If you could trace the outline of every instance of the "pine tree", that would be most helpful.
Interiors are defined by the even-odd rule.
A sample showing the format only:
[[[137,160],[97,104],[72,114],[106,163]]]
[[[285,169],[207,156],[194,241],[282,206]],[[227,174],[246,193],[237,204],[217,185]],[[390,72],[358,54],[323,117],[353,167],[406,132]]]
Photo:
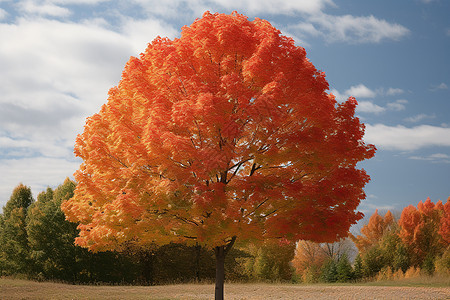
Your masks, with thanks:
[[[347,254],[343,254],[339,259],[336,266],[337,276],[337,281],[340,282],[346,282],[350,281],[353,277],[353,270],[348,258]]]

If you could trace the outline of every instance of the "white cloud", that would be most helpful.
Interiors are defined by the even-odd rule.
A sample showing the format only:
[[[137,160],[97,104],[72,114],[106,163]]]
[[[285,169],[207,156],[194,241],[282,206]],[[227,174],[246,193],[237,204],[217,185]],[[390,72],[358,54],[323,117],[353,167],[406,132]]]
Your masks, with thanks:
[[[345,91],[345,94],[357,98],[374,98],[376,95],[376,93],[362,84],[360,84],[356,86],[353,86],[349,89]]]
[[[98,27],[47,20],[34,21],[21,19],[14,25],[0,24],[0,39],[9,41],[0,45],[0,64],[2,68],[0,75],[1,86],[0,130],[0,137],[8,137],[16,141],[15,146],[23,144],[27,141],[35,142],[36,148],[43,146],[41,153],[47,154],[45,143],[55,143],[68,147],[74,144],[76,130],[80,129],[85,117],[97,111],[102,103],[106,101],[108,89],[117,83],[125,62],[132,53],[132,47],[127,37]],[[9,150],[18,151],[17,147]]]
[[[399,95],[400,94],[401,94],[405,92],[401,89],[399,88],[390,88],[386,91],[386,95],[391,96]]]
[[[254,14],[268,13],[275,14],[291,14],[300,12],[303,13],[314,14],[318,13],[323,10],[325,6],[330,5],[334,5],[333,1],[329,0],[293,0],[289,1],[283,0],[263,0],[253,1],[231,0],[212,0],[213,2],[222,6],[229,9],[240,9],[245,10],[249,13]]]
[[[376,92],[370,89],[363,84],[357,84],[359,85],[352,86],[343,93],[342,94],[338,91],[336,89],[332,89],[331,92],[335,96],[337,100],[341,101],[345,101],[348,97],[355,97],[356,99],[361,98],[373,98],[376,96]]]
[[[446,154],[442,153],[436,153],[426,156],[410,156],[409,159],[417,160],[421,160],[428,161],[435,163],[445,163],[449,164],[450,162],[450,156]]]
[[[369,101],[359,101],[358,104],[357,108],[357,112],[371,113],[375,113],[376,114],[384,112],[386,109]]]
[[[357,112],[368,113],[373,113],[378,114],[384,112],[388,110],[392,111],[396,111],[405,110],[405,105],[409,102],[404,99],[395,100],[397,101],[387,103],[385,107],[376,104],[371,101],[361,101],[360,99],[370,98],[374,98],[378,96],[397,94],[404,91],[397,89],[391,88],[385,93],[383,88],[378,89],[374,91],[363,84],[357,84],[359,85],[352,86],[343,93],[340,93],[337,89],[332,89],[331,92],[335,96],[338,101],[344,101],[351,96],[355,97],[358,101]]]
[[[101,105],[106,102],[108,90],[118,83],[125,64],[131,55],[136,56],[145,49],[144,38],[149,42],[156,37],[156,31],[162,35],[168,33],[173,34],[173,29],[168,26],[157,26],[158,21],[139,24],[144,28],[137,34],[130,22],[125,22],[123,32],[115,32],[103,27],[105,21],[97,20],[78,24],[40,18],[36,19],[19,18],[14,24],[0,24],[0,39],[9,43],[0,43],[0,95],[0,171],[2,179],[0,187],[0,201],[8,198],[14,187],[20,182],[41,189],[47,185],[58,184],[75,171],[76,167],[73,161],[73,147],[77,132],[81,133],[85,118],[98,111]],[[127,30],[134,30],[133,34]]]
[[[448,85],[445,83],[439,83],[441,84],[432,87],[431,90],[432,91],[445,90],[449,89]]]
[[[419,114],[414,116],[403,119],[408,122],[415,123],[425,120],[429,119],[433,119],[436,118],[436,115]],[[445,127],[444,125],[443,127]]]
[[[54,2],[52,3],[67,5],[72,4],[76,5],[87,4],[92,5],[104,2],[108,2],[112,0],[50,0],[50,2]]]
[[[18,4],[19,10],[27,14],[36,15],[46,16],[65,17],[69,16],[71,13],[69,9],[59,6],[47,1],[37,1],[30,0],[26,1],[20,1]]]
[[[3,20],[8,14],[4,9],[0,8],[0,20]]]
[[[395,150],[410,151],[435,146],[450,147],[450,128],[446,128],[427,125],[422,125],[410,128],[399,125],[395,126],[389,126],[382,124],[370,125],[372,124],[366,124],[366,129],[365,140],[369,143],[374,144],[379,148],[390,150]]]
[[[147,44],[153,40],[157,35],[172,38],[176,37],[180,33],[180,29],[177,30],[172,26],[160,20],[154,19],[136,20],[129,18],[123,19],[123,24],[121,27],[121,31],[123,35],[129,38],[130,43],[133,47],[133,52],[137,54],[143,52],[147,48]]]
[[[397,40],[404,37],[409,33],[408,29],[401,25],[393,23],[371,16],[363,16],[361,17],[349,15],[337,16],[323,13],[326,7],[336,7],[335,3],[330,0],[251,0],[247,1],[237,0],[189,0],[157,1],[135,0],[133,2],[139,4],[145,12],[151,15],[158,15],[165,18],[199,17],[207,10],[213,12],[218,11],[228,13],[235,10],[246,15],[290,15],[301,13],[303,21],[293,25],[289,25],[285,30],[293,32],[293,36],[298,36],[303,37],[304,35],[317,36],[321,36],[329,42],[370,43],[376,43],[386,40]]]
[[[230,12],[235,10],[240,13],[257,15],[264,14],[289,14],[300,13],[315,14],[321,12],[327,5],[335,6],[332,0],[292,0],[288,1],[284,0],[251,0],[247,1],[237,0],[212,0],[208,1],[202,0],[181,0],[163,1],[155,0],[151,1],[145,0],[134,0],[134,2],[142,6],[143,9],[153,14],[163,15],[171,17],[175,17],[180,14],[180,10],[184,13],[190,13],[199,16],[207,10],[215,11],[219,8],[222,13],[224,9]]]
[[[405,104],[409,103],[408,102],[408,101],[404,99],[400,99],[393,102],[387,103],[387,109],[394,111],[398,111],[405,110]]]
[[[398,40],[409,34],[409,30],[402,25],[390,23],[384,20],[378,19],[373,16],[359,17],[350,15],[336,16],[322,13],[318,13],[307,18],[308,21],[316,25],[315,28],[321,32],[326,41],[331,42],[365,43],[378,43],[385,39],[392,40]]]
[[[394,205],[380,205],[379,201],[379,197],[373,194],[369,194],[364,201],[362,201],[358,208],[358,209],[366,215],[362,221],[366,220],[367,223],[369,221],[368,220],[377,208],[379,212],[382,212],[390,210],[391,212],[397,207]]]
[[[0,186],[0,207],[2,207],[8,200],[14,188],[20,183],[30,186],[32,190],[34,198],[36,198],[38,193],[44,190],[48,186],[54,187],[62,183],[66,177],[71,177],[75,170],[78,169],[80,162],[76,161],[70,161],[63,159],[39,157],[34,158],[14,159],[0,159],[0,174],[2,174],[2,183]]]

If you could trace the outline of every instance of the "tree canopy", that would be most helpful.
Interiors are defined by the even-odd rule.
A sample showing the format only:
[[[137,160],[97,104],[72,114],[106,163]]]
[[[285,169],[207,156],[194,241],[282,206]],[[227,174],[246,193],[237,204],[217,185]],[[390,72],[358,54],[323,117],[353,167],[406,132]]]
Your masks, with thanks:
[[[245,16],[235,13],[228,15],[207,13],[188,27],[184,27],[180,38],[172,40],[165,38],[156,38],[139,57],[131,57],[126,66],[119,85],[110,90],[108,101],[99,112],[88,119],[84,131],[76,140],[75,153],[84,160],[75,176],[78,184],[73,198],[62,205],[69,220],[80,222],[77,243],[92,250],[115,249],[123,242],[131,240],[144,244],[149,242],[194,241],[213,247],[227,244],[236,236],[245,239],[260,239],[276,237],[330,241],[346,236],[349,227],[363,216],[355,209],[365,196],[363,188],[370,178],[365,171],[356,168],[357,163],[374,155],[375,146],[363,143],[364,126],[354,114],[357,103],[353,97],[339,104],[333,95],[327,93],[328,85],[323,72],[318,71],[306,57],[306,51],[262,18],[249,21]]]

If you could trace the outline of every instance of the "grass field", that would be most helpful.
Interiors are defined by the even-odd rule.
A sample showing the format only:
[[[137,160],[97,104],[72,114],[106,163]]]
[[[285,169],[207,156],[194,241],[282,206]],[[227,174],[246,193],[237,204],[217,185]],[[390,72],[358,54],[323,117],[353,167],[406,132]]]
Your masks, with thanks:
[[[374,285],[345,285],[341,284],[329,285],[260,284],[240,284],[233,283],[225,285],[225,299],[262,299],[266,300],[277,299],[450,299],[450,286],[419,286],[413,283],[405,283],[398,286]],[[146,287],[140,286],[87,286],[45,282],[38,282],[5,278],[0,280],[0,299],[213,299],[214,286],[209,284],[184,284]]]

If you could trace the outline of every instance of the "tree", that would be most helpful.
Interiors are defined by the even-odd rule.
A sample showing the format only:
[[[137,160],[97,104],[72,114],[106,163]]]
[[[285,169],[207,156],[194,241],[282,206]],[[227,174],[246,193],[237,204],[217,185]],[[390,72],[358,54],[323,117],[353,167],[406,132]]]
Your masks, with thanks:
[[[243,251],[248,253],[250,256],[241,258],[241,265],[243,269],[243,273],[247,275],[249,279],[253,279],[267,281],[287,281],[292,279],[293,271],[291,266],[291,262],[294,256],[295,247],[295,243],[289,243],[284,240],[280,241],[276,241],[270,240],[263,243],[253,244],[253,243],[242,249]]]
[[[352,279],[353,277],[353,269],[351,265],[348,257],[347,254],[343,254],[338,260],[336,265],[337,277],[337,281],[340,282],[346,282]]]
[[[375,146],[363,143],[364,126],[354,114],[357,103],[353,97],[339,104],[333,95],[326,92],[329,87],[323,72],[319,72],[307,58],[305,50],[264,20],[249,21],[245,16],[235,13],[230,15],[206,13],[189,27],[184,27],[179,39],[156,38],[139,58],[133,57],[127,63],[118,86],[110,90],[108,101],[99,112],[88,119],[83,133],[76,138],[75,154],[84,161],[74,176],[78,183],[74,197],[62,205],[69,220],[80,222],[77,243],[94,251],[119,248],[122,243],[132,240],[145,244],[151,242],[165,244],[172,241],[202,244],[214,249],[217,263],[216,298],[223,299],[224,259],[238,237],[242,240],[265,239],[285,237],[290,240],[307,239],[322,242],[330,242],[347,235],[348,228],[363,216],[355,209],[365,196],[363,188],[370,178],[365,171],[355,167],[357,163],[374,155]]]
[[[26,221],[26,227],[29,249],[30,263],[34,268],[29,275],[39,279],[62,280],[68,282],[131,282],[130,271],[134,268],[128,264],[125,269],[125,262],[130,262],[124,256],[120,256],[116,253],[92,253],[81,247],[74,245],[74,239],[78,234],[77,225],[66,220],[61,208],[61,202],[72,197],[76,184],[67,177],[64,182],[54,190],[48,188],[39,194],[36,202],[29,206]]]
[[[13,191],[9,200],[3,208],[3,213],[0,217],[0,268],[1,274],[8,275],[21,273],[26,275],[29,271],[30,266],[29,255],[29,247],[27,238],[26,223],[25,221],[27,216],[29,206],[33,203],[34,199],[33,200],[31,189],[23,184],[19,184]]]
[[[357,280],[362,278],[364,274],[362,259],[360,254],[358,254],[355,259],[353,267],[354,278]]]
[[[36,265],[36,271],[46,278],[63,280],[72,282],[76,281],[78,272],[76,260],[80,257],[81,248],[77,247],[73,244],[74,240],[77,234],[76,224],[66,221],[63,213],[60,208],[62,201],[71,198],[76,185],[68,178],[54,191],[50,188],[38,195],[37,201],[30,206],[29,213],[27,217],[27,225],[28,239],[30,246],[30,252]]]
[[[322,266],[327,259],[327,256],[320,243],[316,243],[309,241],[302,240],[297,242],[294,259],[293,259],[292,263],[298,275],[301,276],[302,280],[308,282],[317,282],[320,276],[320,270]]]
[[[359,251],[359,252],[363,253],[372,247],[380,242],[384,234],[390,231],[395,225],[395,221],[393,215],[389,210],[384,217],[380,216],[377,209],[374,213],[370,218],[368,224],[364,225],[361,231],[361,235],[355,236],[351,235],[351,239],[353,240]]]
[[[337,263],[335,259],[333,258],[328,258],[322,266],[321,271],[321,280],[324,282],[328,282],[332,283],[337,281],[338,280]]]
[[[442,237],[442,239],[448,244],[446,245],[450,245],[450,197],[449,197],[444,205],[444,213],[441,219],[439,233]]]
[[[401,227],[400,236],[403,242],[407,246],[411,260],[412,265],[421,267],[424,262],[426,266],[430,271],[430,262],[444,251],[449,244],[441,234],[444,232],[441,221],[444,216],[445,219],[445,208],[441,201],[436,202],[436,206],[428,197],[425,202],[419,201],[417,208],[411,205],[403,209],[399,223]]]

